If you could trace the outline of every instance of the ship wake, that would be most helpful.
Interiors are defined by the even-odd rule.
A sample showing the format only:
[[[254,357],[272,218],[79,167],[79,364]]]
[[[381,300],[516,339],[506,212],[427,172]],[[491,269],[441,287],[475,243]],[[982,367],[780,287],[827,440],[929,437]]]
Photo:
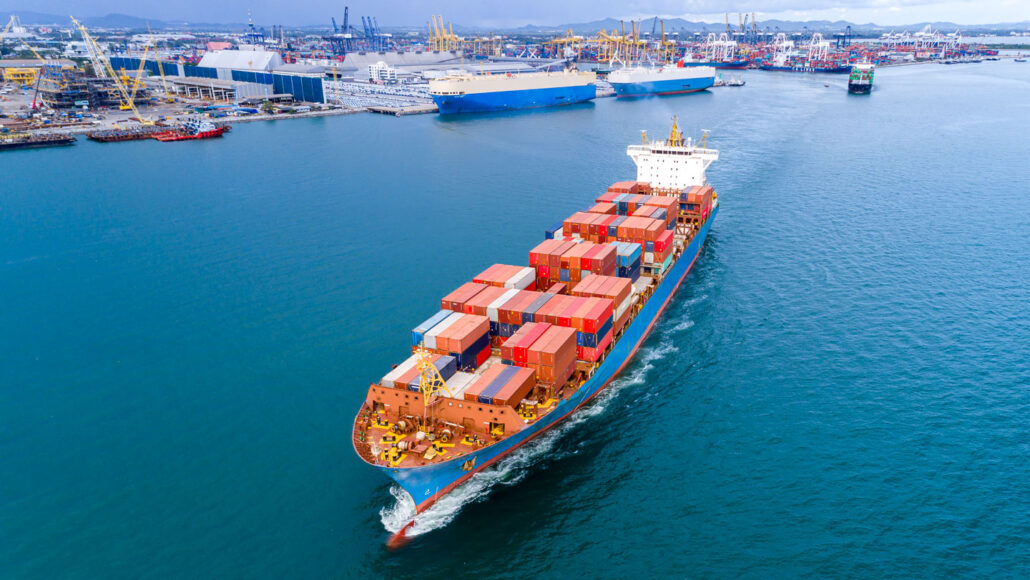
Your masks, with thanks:
[[[525,478],[531,468],[545,459],[560,459],[563,454],[553,454],[552,450],[563,435],[585,421],[603,413],[610,402],[626,387],[643,383],[648,372],[654,367],[653,363],[676,351],[676,346],[667,340],[652,347],[641,349],[637,356],[638,363],[633,370],[618,377],[588,405],[577,410],[567,419],[530,442],[517,449],[491,467],[475,474],[466,482],[441,498],[422,513],[417,515],[415,501],[399,485],[393,484],[389,489],[394,501],[380,510],[381,523],[388,532],[395,534],[413,522],[404,532],[409,539],[443,527],[453,521],[465,506],[484,500],[497,488],[516,484]]]

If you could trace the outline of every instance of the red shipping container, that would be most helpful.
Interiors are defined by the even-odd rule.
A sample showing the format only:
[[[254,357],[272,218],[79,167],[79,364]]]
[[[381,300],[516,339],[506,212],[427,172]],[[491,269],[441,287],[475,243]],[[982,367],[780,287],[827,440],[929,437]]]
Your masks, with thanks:
[[[528,349],[527,359],[529,364],[552,367],[570,352],[575,353],[576,345],[576,333],[575,329],[552,326]]]
[[[565,283],[556,283],[550,287],[547,291],[547,293],[554,294],[565,294],[567,286]]]
[[[608,203],[612,202],[620,194],[613,192],[609,191],[597,197],[595,201],[598,203]]]
[[[577,359],[590,362],[597,362],[606,349],[611,344],[613,332],[609,332],[601,341],[596,348],[581,347],[577,345]]]
[[[538,310],[534,318],[536,322],[547,322],[553,325],[557,325],[559,313],[566,308],[571,297],[558,294]]]
[[[644,205],[638,209],[633,211],[631,215],[637,217],[646,217],[650,218],[654,212],[658,210],[658,208],[653,206]]]
[[[562,256],[563,267],[572,270],[578,270],[583,269],[582,257],[597,245],[591,242],[583,242],[573,247]]]
[[[655,241],[655,252],[661,253],[666,251],[667,248],[671,248],[673,245],[674,238],[672,230],[665,230]]]
[[[536,274],[539,282],[539,277],[540,278],[545,278],[545,279],[550,277],[550,266],[536,266]],[[538,282],[537,286],[541,286]]]
[[[441,309],[462,312],[466,302],[488,286],[472,282],[469,282],[464,284],[444,297],[441,301]]]
[[[522,325],[522,311],[543,294],[541,292],[531,291],[522,291],[503,305],[499,310],[499,323]]]
[[[620,182],[617,182],[608,187],[608,192],[629,193],[638,193],[640,190],[642,182],[628,181],[624,181]]]
[[[550,253],[557,245],[561,244],[561,240],[550,239],[542,242],[532,249],[529,253],[529,265],[532,266],[547,265],[547,257]]]
[[[557,325],[565,327],[573,327],[572,318],[574,314],[582,305],[588,299],[579,297],[572,297],[570,301],[564,309],[558,313]]]
[[[501,388],[492,398],[495,405],[506,405],[514,407],[520,403],[532,390],[536,383],[536,373],[534,369],[526,368],[520,368]]]
[[[594,205],[589,211],[589,213],[604,214],[616,214],[617,205],[609,202],[599,202]]]
[[[497,278],[498,274],[506,265],[500,264],[494,264],[489,267],[473,278],[473,282],[491,285],[493,281]]]
[[[576,242],[572,241],[563,241],[560,245],[556,246],[548,257],[548,266],[552,269],[556,269],[561,267],[561,256],[572,247],[576,245]],[[553,278],[557,278],[556,274]]]
[[[613,315],[614,301],[608,298],[590,298],[587,300],[593,300],[589,310],[582,314],[584,321],[582,331],[593,334],[598,332],[603,326]]]
[[[463,311],[467,314],[475,314],[483,316],[487,316],[487,308],[491,303],[499,298],[506,293],[508,289],[492,286],[490,286],[480,292],[466,303]]]
[[[531,326],[531,328],[513,345],[512,352],[513,358],[508,360],[514,360],[516,364],[521,364],[523,366],[527,363],[528,357],[528,350],[536,341],[540,339],[552,325],[545,323],[529,323],[524,326]]]

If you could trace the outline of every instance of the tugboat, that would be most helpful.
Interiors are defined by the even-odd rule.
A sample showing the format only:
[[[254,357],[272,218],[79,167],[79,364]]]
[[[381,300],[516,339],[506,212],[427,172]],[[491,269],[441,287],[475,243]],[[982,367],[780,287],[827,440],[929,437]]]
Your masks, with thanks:
[[[40,134],[18,133],[11,133],[7,134],[0,134],[0,151],[4,150],[17,149],[38,148],[56,146],[66,146],[75,144],[76,139],[73,135],[67,134]]]
[[[849,78],[848,89],[849,94],[869,94],[871,91],[875,69],[874,65],[866,63],[860,63],[853,67]]]
[[[164,142],[177,141],[206,139],[211,138],[220,137],[232,128],[227,125],[217,126],[209,121],[202,119],[191,118],[184,122],[181,128],[167,131],[158,132],[153,135],[154,139]]]

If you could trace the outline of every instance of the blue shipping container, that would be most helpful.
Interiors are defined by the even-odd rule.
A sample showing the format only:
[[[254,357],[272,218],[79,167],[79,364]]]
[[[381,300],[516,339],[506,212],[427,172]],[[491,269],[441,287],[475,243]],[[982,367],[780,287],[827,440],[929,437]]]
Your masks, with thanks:
[[[441,310],[412,330],[412,346],[417,346],[422,343],[425,333],[429,332],[434,326],[449,316],[453,312],[448,310]]]

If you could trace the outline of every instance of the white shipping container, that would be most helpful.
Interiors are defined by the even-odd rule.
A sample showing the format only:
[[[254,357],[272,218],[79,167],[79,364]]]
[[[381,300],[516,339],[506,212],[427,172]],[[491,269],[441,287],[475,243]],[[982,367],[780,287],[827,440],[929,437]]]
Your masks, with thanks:
[[[498,322],[498,309],[504,305],[509,300],[521,291],[518,289],[510,289],[490,304],[487,308],[487,314],[490,321],[494,322]],[[530,268],[531,272],[534,269]]]
[[[535,269],[531,267],[526,267],[521,269],[518,273],[510,278],[505,284],[505,288],[527,289],[535,280]]]
[[[412,355],[395,368],[385,375],[380,382],[381,385],[385,387],[394,388],[396,380],[409,370],[414,367],[417,362],[417,355]]]
[[[424,335],[424,343],[426,348],[431,349],[436,349],[436,337],[444,330],[464,316],[464,313],[454,312],[441,322],[432,328],[429,332]]]
[[[620,320],[632,303],[633,294],[631,292],[615,310],[615,320]]]

